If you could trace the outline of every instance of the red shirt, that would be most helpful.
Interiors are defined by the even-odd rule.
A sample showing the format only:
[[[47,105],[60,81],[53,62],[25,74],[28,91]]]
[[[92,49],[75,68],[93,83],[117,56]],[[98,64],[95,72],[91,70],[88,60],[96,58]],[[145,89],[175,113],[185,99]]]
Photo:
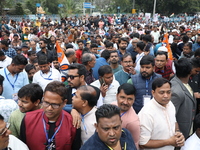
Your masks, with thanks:
[[[76,52],[76,57],[78,61],[78,63],[81,63],[82,51],[83,50],[78,49]]]

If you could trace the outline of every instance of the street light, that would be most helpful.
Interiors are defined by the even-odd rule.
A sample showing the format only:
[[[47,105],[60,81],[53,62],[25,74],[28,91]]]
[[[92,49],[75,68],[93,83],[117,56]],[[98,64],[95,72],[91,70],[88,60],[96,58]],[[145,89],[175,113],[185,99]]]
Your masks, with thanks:
[[[153,11],[153,16],[154,18],[156,7],[156,0],[154,0],[154,4]]]

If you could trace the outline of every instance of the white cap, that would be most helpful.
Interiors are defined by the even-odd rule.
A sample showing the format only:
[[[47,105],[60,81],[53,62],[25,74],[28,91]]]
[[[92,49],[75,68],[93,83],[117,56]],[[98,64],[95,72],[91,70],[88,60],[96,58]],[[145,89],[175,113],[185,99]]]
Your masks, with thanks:
[[[168,49],[164,46],[162,46],[158,48],[158,51],[168,52]]]

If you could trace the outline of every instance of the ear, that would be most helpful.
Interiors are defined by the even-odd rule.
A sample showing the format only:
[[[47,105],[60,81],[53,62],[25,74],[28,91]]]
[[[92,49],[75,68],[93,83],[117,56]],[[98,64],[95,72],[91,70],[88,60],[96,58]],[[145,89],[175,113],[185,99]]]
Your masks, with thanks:
[[[98,132],[98,124],[96,122],[94,125],[96,129],[96,132]]]
[[[155,91],[153,89],[152,92],[152,96],[154,96]]]
[[[80,78],[81,81],[84,81],[84,75],[81,75]]]
[[[34,101],[34,105],[37,106],[40,104],[40,100],[38,99],[35,103]]]
[[[66,98],[63,102],[64,106],[67,104],[67,100]]]
[[[87,106],[88,105],[88,101],[87,100],[83,100],[83,105],[81,106]]]

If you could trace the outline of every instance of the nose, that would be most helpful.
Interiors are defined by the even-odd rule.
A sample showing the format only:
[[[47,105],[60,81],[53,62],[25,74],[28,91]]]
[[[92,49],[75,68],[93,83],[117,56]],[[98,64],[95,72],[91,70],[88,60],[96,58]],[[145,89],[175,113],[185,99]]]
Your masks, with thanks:
[[[22,103],[19,99],[18,102],[18,106],[22,106]]]
[[[128,100],[126,99],[122,102],[125,104],[129,103],[128,102]]]
[[[112,128],[109,132],[109,133],[110,136],[114,136],[115,134],[114,130]]]

